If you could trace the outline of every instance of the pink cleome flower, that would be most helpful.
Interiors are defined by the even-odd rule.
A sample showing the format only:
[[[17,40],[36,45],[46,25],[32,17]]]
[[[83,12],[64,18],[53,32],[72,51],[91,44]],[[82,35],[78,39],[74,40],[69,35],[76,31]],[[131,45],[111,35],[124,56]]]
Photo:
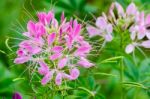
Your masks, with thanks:
[[[92,26],[91,25],[87,26],[87,30],[89,34],[90,38],[91,37],[98,35],[104,38],[106,42],[108,42],[112,41],[113,37],[112,36],[113,28],[111,23],[108,23],[108,21],[106,17],[105,18],[105,14],[104,16],[98,17],[95,24],[96,24],[96,27]]]
[[[124,11],[123,7],[117,2],[114,3],[113,2],[109,10],[108,16],[106,16],[103,12],[102,16],[98,17],[96,20],[95,26],[88,25],[87,27],[87,31],[88,31],[90,37],[92,37],[98,35],[102,37],[103,37],[106,42],[111,42],[115,37],[112,36],[113,31],[116,31],[113,33],[119,32],[114,30],[116,30],[118,30],[118,27],[120,30],[127,31],[128,29],[129,33],[130,37],[129,39],[130,43],[126,46],[125,51],[128,54],[132,53],[135,49],[137,47],[139,47],[150,48],[150,14],[148,14],[145,18],[145,16],[144,12],[139,12],[135,4],[133,3],[129,4],[129,5],[126,9],[126,11]]]
[[[38,71],[40,75],[43,75],[43,79],[41,81],[42,85],[43,85],[47,84],[50,80],[54,79],[56,85],[61,85],[63,80],[67,79],[69,80],[73,80],[77,79],[80,73],[78,69],[78,65],[79,66],[87,68],[92,67],[94,64],[88,61],[86,58],[91,49],[92,49],[90,44],[84,40],[83,36],[80,35],[81,30],[83,26],[76,21],[78,20],[74,20],[66,21],[66,17],[65,19],[64,14],[63,12],[61,17],[61,21],[60,25],[59,23],[56,19],[53,12],[51,11],[47,13],[41,12],[37,14],[39,21],[37,22],[29,21],[27,25],[27,32],[26,32],[22,34],[28,38],[28,39],[23,41],[19,44],[19,48],[17,52],[17,57],[14,61],[14,63],[18,64],[22,64],[26,62],[34,62],[39,64],[39,66]]]

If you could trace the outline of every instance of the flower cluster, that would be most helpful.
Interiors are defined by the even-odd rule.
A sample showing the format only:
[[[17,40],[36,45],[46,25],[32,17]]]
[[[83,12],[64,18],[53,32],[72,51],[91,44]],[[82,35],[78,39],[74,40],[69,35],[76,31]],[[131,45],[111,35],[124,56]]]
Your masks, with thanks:
[[[149,13],[146,17],[144,13],[139,11],[138,10],[134,3],[131,3],[127,8],[125,12],[123,8],[119,3],[115,2],[114,4],[113,2],[110,8],[108,18],[103,12],[103,15],[97,18],[96,23],[96,27],[94,26],[89,25],[87,26],[87,30],[89,34],[91,37],[97,35],[101,36],[108,42],[112,41],[114,37],[113,36],[113,31],[117,30],[116,29],[116,28],[120,28],[120,30],[124,31],[128,30],[129,32],[130,38],[127,39],[130,39],[130,44],[127,45],[125,49],[125,52],[128,54],[133,52],[135,48],[135,47],[139,47],[150,48],[150,15]]]
[[[61,16],[61,21],[59,25],[59,23],[56,19],[54,15],[53,11],[51,11],[47,13],[41,12],[37,14],[39,21],[37,22],[29,21],[27,25],[27,29],[28,31],[23,33],[23,35],[28,38],[19,44],[19,48],[17,52],[17,57],[14,61],[14,63],[18,64],[22,64],[26,62],[30,62],[37,63],[39,64],[38,71],[39,74],[43,76],[43,78],[41,81],[42,85],[43,85],[47,84],[50,80],[54,79],[56,85],[61,85],[63,80],[67,79],[68,80],[73,80],[77,79],[80,73],[78,67],[79,66],[86,68],[92,67],[94,64],[88,61],[86,58],[91,49],[91,45],[87,42],[84,40],[83,36],[81,36],[82,25],[77,22],[77,20],[73,20],[67,21],[65,17],[63,12]]]
[[[90,26],[92,25],[87,26],[87,31],[89,32],[89,36],[92,37],[97,35],[102,36],[105,40],[106,41],[108,42],[112,41],[113,36],[112,38],[113,27],[111,23],[108,23],[107,17],[105,15],[104,13],[103,16],[97,18],[95,25],[96,23],[96,27]]]

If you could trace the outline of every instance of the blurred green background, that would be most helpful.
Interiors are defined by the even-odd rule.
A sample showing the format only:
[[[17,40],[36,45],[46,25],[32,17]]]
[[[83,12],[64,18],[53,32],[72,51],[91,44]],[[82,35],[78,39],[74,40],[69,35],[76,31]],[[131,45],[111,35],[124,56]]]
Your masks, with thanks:
[[[12,94],[15,92],[19,92],[23,95],[24,99],[32,99],[36,96],[38,99],[38,95],[34,94],[37,89],[34,90],[34,86],[29,83],[29,78],[28,71],[22,72],[27,68],[26,64],[22,65],[14,65],[13,60],[15,56],[15,52],[17,45],[20,40],[13,38],[22,38],[21,33],[26,30],[26,24],[30,19],[37,18],[35,14],[39,11],[48,11],[53,8],[56,13],[56,17],[59,18],[63,10],[68,18],[72,17],[77,18],[80,20],[89,21],[94,21],[93,16],[97,17],[101,15],[102,12],[107,12],[109,7],[112,2],[118,1],[125,8],[132,1],[138,6],[140,10],[144,10],[146,13],[150,13],[150,0],[1,0],[0,3],[0,98],[4,97],[7,99],[11,99]],[[99,64],[100,61],[107,58],[112,57],[115,52],[115,49],[104,55],[100,55],[96,58],[94,57],[90,57],[93,61],[97,63],[96,69],[91,70],[83,71],[81,76],[78,81],[77,86],[81,87],[86,88],[85,90],[81,88],[77,89],[73,91],[69,91],[71,96],[67,98],[72,97],[72,99],[94,99],[92,98],[99,99],[120,99],[120,87],[119,78],[115,76],[119,74],[119,69],[117,65],[119,63],[109,63]],[[131,55],[124,55],[127,57],[124,61],[125,65],[125,69],[124,73],[126,81],[131,82],[138,82],[145,86],[150,87],[150,59],[148,58],[146,59],[141,55],[137,53],[137,57],[136,58],[137,64],[134,63]],[[145,89],[135,84],[135,86],[129,86],[124,89],[126,99],[150,99],[150,90]],[[57,93],[55,99],[62,99],[60,93]],[[91,92],[95,93],[95,97],[92,97],[88,94]],[[103,73],[115,74],[113,75],[108,75]],[[148,56],[150,53],[148,50],[147,53]],[[22,79],[14,79],[20,77]],[[79,98],[75,98],[76,95]],[[44,97],[39,99],[45,99]],[[96,75],[92,74],[95,73]],[[8,48],[11,47],[11,51],[10,48]]]

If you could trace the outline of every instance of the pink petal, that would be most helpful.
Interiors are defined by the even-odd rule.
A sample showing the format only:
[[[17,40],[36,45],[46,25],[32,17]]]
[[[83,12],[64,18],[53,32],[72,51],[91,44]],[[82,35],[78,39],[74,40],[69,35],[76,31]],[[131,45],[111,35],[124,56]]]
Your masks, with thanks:
[[[54,14],[53,11],[49,11],[46,18],[47,22],[47,24],[50,24],[50,21],[54,18]]]
[[[51,25],[52,23],[52,25],[54,28],[58,28],[58,21],[55,19],[53,19]]]
[[[78,24],[77,20],[74,20],[73,23],[73,28],[76,28]]]
[[[24,48],[29,47],[31,44],[30,45],[31,41],[29,40],[26,40],[22,41],[19,45],[19,47]]]
[[[100,28],[101,29],[105,29],[107,26],[107,22],[104,17],[101,17],[97,18],[96,22],[96,26]]]
[[[91,46],[81,46],[76,50],[75,55],[76,56],[84,56],[87,52],[88,54],[91,49]]]
[[[147,31],[146,36],[150,41],[150,32],[148,32]]]
[[[115,21],[116,19],[114,13],[114,8],[115,10],[116,4],[114,3],[112,3],[109,9],[109,15],[113,18],[114,18]]]
[[[54,46],[52,49],[53,52],[57,53],[62,51],[63,49],[63,47],[61,46]]]
[[[39,19],[40,22],[44,24],[42,25],[49,25],[51,20],[54,18],[54,15],[52,11],[51,11],[47,14],[43,12],[38,13],[37,15]]]
[[[62,12],[61,18],[61,22],[62,24],[65,19],[64,12]]]
[[[113,30],[112,24],[108,24],[106,28],[108,34],[110,34],[114,31]]]
[[[88,32],[90,37],[92,37],[100,34],[100,30],[92,26],[87,26],[86,28]]]
[[[20,48],[24,49],[24,52],[26,52],[26,54],[31,54],[33,50],[33,47],[30,41],[28,40],[24,40],[26,41],[22,41],[19,45]]]
[[[150,40],[146,40],[148,41],[144,41],[140,44],[145,48],[150,48]]]
[[[149,13],[146,17],[146,21],[145,19],[146,25],[150,25],[150,15]]]
[[[63,78],[66,79],[72,80],[72,77],[69,75],[65,73],[62,73]]]
[[[69,27],[67,29],[68,34],[70,34],[71,36],[73,29],[71,25],[69,25]]]
[[[111,34],[106,34],[105,36],[105,40],[108,42],[112,41],[113,38]]]
[[[44,61],[40,61],[42,62],[39,62],[40,67],[38,68],[38,72],[42,75],[46,75],[49,71],[49,67],[47,65]]]
[[[118,14],[122,16],[124,16],[124,11],[121,5],[117,2],[115,2],[115,5],[118,11]]]
[[[36,47],[40,45],[35,45],[38,42],[30,41],[30,40],[25,40],[23,41],[19,44],[19,47],[23,48],[24,49],[24,53],[26,49],[26,53],[28,53],[28,54],[38,54],[42,49],[40,47]],[[35,44],[34,43],[35,43]]]
[[[79,23],[74,30],[73,37],[74,37],[78,36],[81,30],[81,25]]]
[[[74,80],[78,78],[80,73],[78,69],[74,68],[75,69],[71,69],[70,72],[71,79]]]
[[[138,35],[138,39],[143,39],[145,37],[146,33],[145,34],[146,31],[144,26],[139,26],[138,29],[139,27]]]
[[[55,60],[61,57],[62,55],[62,53],[56,53],[50,56],[50,60]]]
[[[41,12],[37,14],[38,17],[40,22],[44,24],[45,26],[47,22],[48,21],[44,18],[46,18],[46,13],[42,12]]]
[[[33,54],[37,54],[41,52],[43,50],[39,47],[34,47],[31,52]]]
[[[41,81],[42,85],[46,85],[52,78],[53,76],[53,72],[48,72],[43,78]]]
[[[83,41],[84,43],[84,37],[82,36],[78,36],[78,39],[77,37],[76,41],[81,44]]]
[[[127,7],[126,11],[127,15],[136,15],[137,13],[138,12],[136,7],[134,3],[132,3]]]
[[[138,22],[139,20],[138,24],[143,25],[145,24],[145,17],[144,12],[141,12],[139,16],[139,18]]]
[[[54,41],[56,37],[56,33],[52,33],[50,34],[49,34],[47,39],[48,41],[48,45],[51,45]]]
[[[73,24],[73,19],[71,18],[69,23],[71,27]]]
[[[56,75],[55,82],[56,85],[61,85],[62,81],[62,74],[60,73],[59,73]]]
[[[44,25],[42,23],[38,22],[37,24],[36,22],[36,27],[35,28],[36,32],[35,36],[38,38],[45,34],[46,32]]]
[[[88,60],[82,57],[79,61],[78,64],[83,67],[85,68],[89,68],[93,66],[94,66],[94,64],[89,62]]]
[[[66,67],[67,62],[67,58],[62,58],[64,59],[59,60],[58,64],[58,68],[62,69],[65,65]]]
[[[129,31],[131,32],[130,37],[133,41],[134,40],[136,36],[136,30],[135,26],[131,26],[133,27],[130,27]]]
[[[67,31],[70,26],[69,22],[66,23],[61,26],[61,31],[63,32],[67,32]]]
[[[132,53],[134,51],[135,47],[133,44],[130,44],[126,46],[125,52],[128,54]]]
[[[31,35],[35,35],[35,23],[31,21],[29,21],[27,25],[27,28],[29,32]]]
[[[14,63],[18,64],[22,64],[30,60],[32,58],[27,56],[21,56],[23,57],[19,57],[14,60]]]
[[[19,49],[17,52],[17,54],[19,57],[25,55],[26,54],[24,50],[23,49]]]
[[[69,35],[65,37],[67,44],[67,46],[70,50],[72,47],[73,41],[73,37],[70,35]]]
[[[37,46],[42,47],[45,43],[45,42],[42,37],[38,38],[31,38],[33,39],[32,42],[34,44]]]
[[[84,40],[82,36],[81,37],[79,41],[80,47],[87,47],[88,49],[92,49],[91,45],[86,41]],[[78,48],[79,48],[79,47],[78,46]]]

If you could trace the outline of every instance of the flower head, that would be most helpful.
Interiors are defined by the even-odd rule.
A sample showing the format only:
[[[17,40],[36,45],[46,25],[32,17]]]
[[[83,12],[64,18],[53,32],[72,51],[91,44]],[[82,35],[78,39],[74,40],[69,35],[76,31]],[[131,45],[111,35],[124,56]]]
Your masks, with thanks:
[[[96,24],[96,27],[92,26],[87,26],[87,30],[90,36],[91,37],[97,35],[102,36],[105,40],[105,41],[109,42],[112,41],[113,36],[112,38],[112,36],[113,28],[111,23],[108,23],[108,21],[103,15],[102,17],[98,17],[95,24]]]
[[[132,53],[135,49],[136,47],[140,47],[149,48],[150,32],[150,15],[147,15],[145,18],[145,13],[143,12],[138,11],[138,10],[135,4],[133,3],[129,4],[125,11],[122,6],[117,2],[113,3],[112,3],[111,7],[110,7],[108,16],[103,13],[102,16],[98,17],[96,20],[95,26],[88,25],[87,27],[87,31],[88,31],[90,37],[92,37],[96,35],[98,35],[102,37],[108,42],[112,41],[113,38],[114,40],[116,35],[117,41],[118,41],[118,37],[120,37],[119,39],[122,40],[126,39],[125,36],[129,37],[127,42],[131,42],[130,43],[126,45],[125,51],[127,54]],[[79,63],[80,64],[88,64],[87,62],[83,62],[83,58]],[[112,34],[114,31],[114,37]]]
[[[48,13],[42,12],[39,12],[37,16],[38,16],[39,20],[38,22],[29,21],[27,25],[27,32],[26,32],[22,34],[28,38],[28,39],[23,41],[19,44],[19,48],[17,52],[17,57],[14,62],[17,64],[21,64],[29,61],[32,62],[37,63],[39,64],[38,73],[43,76],[43,78],[40,82],[44,85],[51,81],[49,80],[55,79],[56,86],[57,85],[61,85],[64,79],[73,80],[77,79],[80,73],[77,66],[81,66],[87,68],[92,66],[95,64],[90,63],[86,58],[88,54],[92,48],[90,44],[86,41],[85,41],[83,36],[81,36],[80,32],[81,34],[82,25],[77,22],[77,20],[74,20],[66,21],[66,18],[64,17],[64,13],[62,13],[60,25],[59,23],[56,19],[52,10]]]

